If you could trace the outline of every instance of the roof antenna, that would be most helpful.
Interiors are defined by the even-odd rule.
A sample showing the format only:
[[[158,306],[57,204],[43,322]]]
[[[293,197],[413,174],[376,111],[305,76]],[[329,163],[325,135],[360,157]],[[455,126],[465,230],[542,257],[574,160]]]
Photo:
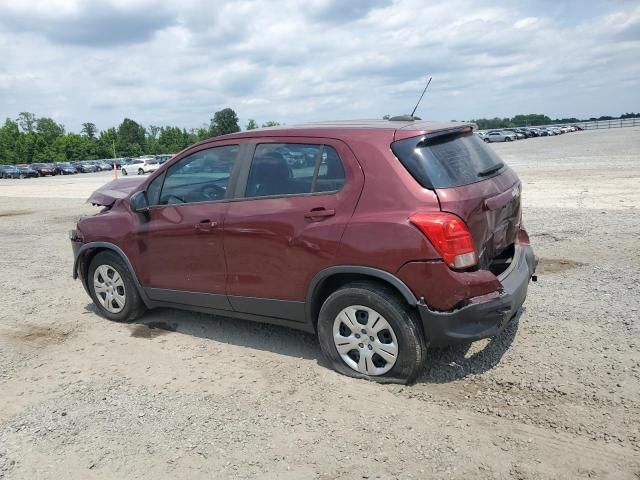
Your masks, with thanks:
[[[401,115],[388,118],[388,120],[393,121],[411,121],[420,120],[420,117],[413,117],[418,107],[432,80],[432,77],[429,77],[428,81],[415,107],[410,115]]]
[[[415,107],[411,113],[410,117],[412,117],[413,118],[416,111],[422,99],[430,84],[432,80],[432,77],[429,77],[429,79]]]

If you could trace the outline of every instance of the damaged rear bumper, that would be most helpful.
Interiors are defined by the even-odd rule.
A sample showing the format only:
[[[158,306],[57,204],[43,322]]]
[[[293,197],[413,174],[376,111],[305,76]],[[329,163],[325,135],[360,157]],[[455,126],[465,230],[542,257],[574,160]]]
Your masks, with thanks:
[[[442,346],[462,342],[468,342],[495,336],[501,332],[516,315],[526,298],[529,281],[535,272],[538,260],[529,245],[518,245],[514,253],[514,258],[511,265],[498,279],[502,285],[502,289],[480,297],[471,298],[468,304],[461,308],[448,312],[432,311],[425,303],[418,303],[418,309],[429,346]]]

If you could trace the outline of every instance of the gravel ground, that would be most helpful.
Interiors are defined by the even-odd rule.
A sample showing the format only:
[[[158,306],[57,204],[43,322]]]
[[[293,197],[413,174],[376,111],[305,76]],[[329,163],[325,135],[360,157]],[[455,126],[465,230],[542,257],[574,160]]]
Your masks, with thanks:
[[[640,476],[640,188],[640,128],[586,132],[493,145],[524,181],[525,219],[540,261],[538,284],[533,284],[521,316],[499,338],[431,352],[424,372],[414,386],[381,385],[347,378],[330,371],[313,336],[283,328],[168,309],[151,311],[137,324],[125,325],[108,322],[97,315],[80,283],[70,279],[71,253],[66,234],[80,215],[95,211],[83,202],[90,192],[111,177],[109,173],[0,182],[0,286],[3,291],[0,330],[0,478],[303,478],[307,479],[416,478],[591,478],[636,479]]]

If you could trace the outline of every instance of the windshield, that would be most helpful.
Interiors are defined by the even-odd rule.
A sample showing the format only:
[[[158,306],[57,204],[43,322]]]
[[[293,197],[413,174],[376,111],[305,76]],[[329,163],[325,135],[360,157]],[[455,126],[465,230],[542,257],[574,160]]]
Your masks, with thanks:
[[[416,180],[423,186],[427,188],[446,188],[460,186],[478,182],[499,174],[504,167],[503,163],[491,148],[486,146],[482,140],[471,132],[464,132],[458,131],[432,136],[419,136],[395,142],[390,146],[395,155]]]

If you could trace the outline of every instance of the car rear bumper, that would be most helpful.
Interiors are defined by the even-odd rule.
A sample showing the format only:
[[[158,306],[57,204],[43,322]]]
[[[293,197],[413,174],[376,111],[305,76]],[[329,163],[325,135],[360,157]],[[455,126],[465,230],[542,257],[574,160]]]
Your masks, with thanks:
[[[433,311],[425,303],[418,303],[418,308],[426,337],[430,346],[443,346],[461,342],[469,342],[495,336],[501,332],[516,315],[526,298],[529,281],[534,273],[538,260],[529,245],[517,245],[513,261],[508,270],[498,277],[502,285],[502,289],[487,295],[471,298],[468,304],[461,308],[448,312]]]

